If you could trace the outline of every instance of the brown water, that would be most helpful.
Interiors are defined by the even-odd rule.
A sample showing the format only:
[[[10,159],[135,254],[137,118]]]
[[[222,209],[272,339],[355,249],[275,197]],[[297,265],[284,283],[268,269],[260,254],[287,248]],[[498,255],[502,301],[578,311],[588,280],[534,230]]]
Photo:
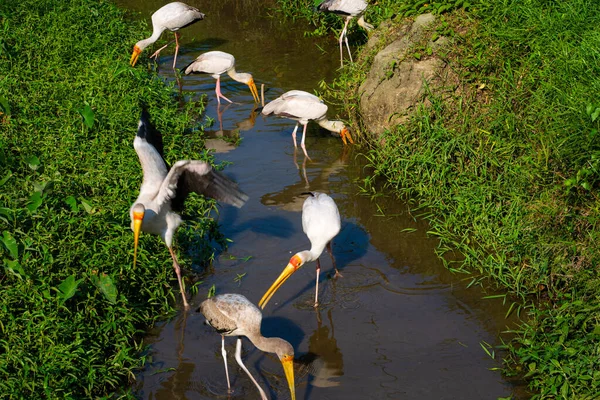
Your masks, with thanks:
[[[223,94],[238,103],[217,108],[213,78],[203,75],[183,77],[184,89],[208,95],[206,116],[215,119],[208,145],[219,149],[218,160],[232,162],[225,170],[251,198],[241,210],[223,205],[218,216],[222,233],[232,241],[227,252],[219,255],[211,269],[198,272],[203,280],[198,296],[192,299],[192,310],[156,326],[145,339],[151,346],[151,363],[137,375],[136,392],[143,399],[228,399],[220,347],[221,339],[194,310],[205,297],[208,289],[214,284],[218,293],[241,293],[256,303],[295,252],[310,248],[302,229],[300,211],[306,190],[327,192],[335,199],[342,217],[342,230],[334,240],[333,248],[342,278],[330,279],[330,258],[323,254],[318,312],[313,309],[315,273],[314,263],[303,266],[277,293],[264,311],[263,330],[265,336],[281,336],[293,344],[297,355],[296,384],[298,399],[493,399],[510,396],[525,397],[521,389],[501,376],[499,357],[494,360],[483,351],[482,344],[499,345],[498,335],[510,323],[503,318],[506,310],[498,300],[483,300],[484,293],[478,288],[466,289],[465,277],[449,273],[433,252],[438,242],[426,234],[429,225],[412,217],[403,205],[386,197],[371,198],[360,193],[361,179],[368,174],[356,148],[342,146],[341,140],[311,124],[306,142],[311,161],[306,162],[300,150],[296,157],[290,134],[295,123],[288,120],[252,116],[252,98],[246,86],[223,77]],[[290,89],[313,90],[321,79],[332,81],[339,63],[336,38],[317,39],[304,37],[305,24],[281,24],[253,1],[223,1],[192,4],[207,14],[205,20],[183,30],[178,65],[181,69],[203,51],[220,50],[235,54],[238,71],[252,73],[259,85],[265,83],[267,101]],[[270,398],[286,399],[290,396],[280,363],[273,355],[264,355],[245,339],[243,359]],[[234,399],[259,399],[258,391],[234,361],[235,339],[227,338]],[[164,2],[120,0],[121,5],[141,12],[141,16],[148,19]],[[172,81],[173,46],[159,57],[161,75]],[[238,148],[221,141],[220,136],[242,138]],[[170,34],[164,33],[159,43],[165,43]]]

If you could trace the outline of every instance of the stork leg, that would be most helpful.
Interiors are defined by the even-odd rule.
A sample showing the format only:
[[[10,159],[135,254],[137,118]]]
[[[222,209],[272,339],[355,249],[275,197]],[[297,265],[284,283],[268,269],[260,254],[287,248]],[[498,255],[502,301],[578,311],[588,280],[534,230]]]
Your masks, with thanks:
[[[243,363],[241,357],[241,353],[242,341],[241,337],[238,337],[236,345],[236,352],[235,356],[236,360],[240,366],[246,373],[258,389],[260,393],[261,397],[262,400],[268,400],[268,399],[265,393],[254,378],[250,373]]]
[[[292,133],[292,136],[295,148],[297,148],[296,135],[299,124],[297,123]]]
[[[179,43],[178,41],[179,37],[179,33],[177,32],[175,32],[175,39],[176,45],[174,59],[173,64],[173,68],[174,72],[176,68],[176,63],[179,47]]]
[[[351,63],[353,63],[353,61],[351,53],[349,46],[347,35],[347,31],[345,28],[344,33],[344,39],[349,56]],[[348,25],[348,21],[350,20],[347,20],[346,26]]]
[[[151,55],[150,58],[155,58],[157,60],[159,53],[169,45],[174,42],[172,41],[171,41],[167,43],[167,44],[160,48]]]
[[[343,43],[344,39],[346,36],[347,27],[351,18],[352,17],[347,17],[346,20],[344,27],[341,34],[339,38],[340,55],[341,63],[341,67],[343,67]],[[347,38],[346,39],[346,45],[348,45]]]
[[[218,102],[220,105],[220,98],[222,98],[230,103],[232,103],[232,101],[222,95],[220,87],[220,76],[218,76],[216,84],[215,92],[216,92]]]
[[[319,278],[321,266],[320,268],[320,262],[318,258],[317,257],[316,264],[316,280],[315,299],[314,308],[318,307],[318,296]]]
[[[303,133],[301,141],[301,147],[307,159],[308,158],[310,161],[310,158],[307,153],[307,151],[305,145],[305,137],[307,128],[307,124],[304,124]]]
[[[224,342],[225,338],[222,334],[222,356],[224,361],[226,376],[228,388],[228,394],[230,394],[232,393],[228,371],[227,360],[225,346]]]
[[[331,241],[326,245],[326,248],[328,252],[330,255],[332,262],[332,264],[335,270],[335,278],[342,277],[344,276],[338,271],[338,270],[336,267],[335,259],[332,252]]]
[[[184,306],[186,309],[190,307],[186,299],[184,288],[182,283],[181,272],[180,267],[178,263],[177,258],[174,252],[171,247],[168,247],[168,248],[173,260],[173,267],[176,273],[182,297]]]

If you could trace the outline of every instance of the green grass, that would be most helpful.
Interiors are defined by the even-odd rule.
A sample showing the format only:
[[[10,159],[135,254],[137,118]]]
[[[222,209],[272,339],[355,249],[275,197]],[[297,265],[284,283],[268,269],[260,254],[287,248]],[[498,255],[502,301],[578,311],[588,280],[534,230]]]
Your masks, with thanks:
[[[562,2],[530,1],[478,2],[468,10],[443,15],[430,36],[445,34],[455,42],[449,51],[432,54],[445,60],[460,75],[462,86],[449,101],[429,94],[430,106],[417,107],[409,122],[384,134],[385,144],[372,146],[368,156],[375,176],[384,177],[388,187],[411,202],[413,209],[431,222],[431,234],[440,237],[439,253],[453,271],[470,274],[470,284],[492,285],[505,289],[509,313],[519,311],[524,321],[506,337],[505,374],[524,376],[536,398],[593,399],[600,393],[600,277],[598,272],[600,229],[600,140],[600,103],[598,96],[600,85],[600,3],[586,0],[571,0]],[[358,91],[376,51],[364,51],[353,65],[343,69],[333,84],[323,84],[322,91],[345,106],[353,126],[367,139],[371,137],[357,113]],[[385,35],[380,48],[390,40]]]
[[[207,158],[200,130],[190,128],[202,109],[195,103],[178,110],[172,89],[143,65],[133,69],[128,63],[133,45],[147,29],[126,19],[111,2],[88,0],[28,0],[0,3],[0,250],[2,256],[0,311],[0,398],[95,398],[122,391],[144,361],[142,337],[144,327],[174,311],[173,305],[180,298],[167,249],[158,237],[142,234],[137,268],[132,269],[133,241],[128,211],[140,188],[141,170],[132,145],[140,112],[140,102],[147,103],[157,128],[164,133],[166,159],[170,163],[183,158]],[[215,227],[207,215],[213,203],[192,198],[192,218],[179,233],[178,243],[197,245],[204,256],[213,252],[202,237]],[[189,264],[189,256],[184,253],[182,263]]]

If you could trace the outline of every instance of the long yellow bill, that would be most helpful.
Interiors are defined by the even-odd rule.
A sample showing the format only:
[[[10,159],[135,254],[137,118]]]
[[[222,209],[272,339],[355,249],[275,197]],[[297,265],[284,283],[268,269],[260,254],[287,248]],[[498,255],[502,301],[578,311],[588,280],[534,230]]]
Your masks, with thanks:
[[[259,103],[260,101],[260,100],[256,86],[253,80],[248,81],[248,85],[253,96],[255,103]]]
[[[141,50],[137,45],[135,46],[134,46],[132,55],[130,61],[131,66],[135,66],[136,63],[141,52]]]
[[[137,259],[137,251],[140,232],[143,219],[143,213],[138,213],[134,212],[134,258],[133,265],[135,269],[135,267]]]
[[[291,400],[295,400],[295,390],[294,377],[293,360],[293,356],[284,356],[281,360],[285,374],[287,379],[291,394]]]
[[[262,298],[258,304],[261,309],[264,309],[265,306],[274,294],[287,279],[295,272],[297,268],[293,265],[290,262],[285,268],[281,274],[267,291]]]

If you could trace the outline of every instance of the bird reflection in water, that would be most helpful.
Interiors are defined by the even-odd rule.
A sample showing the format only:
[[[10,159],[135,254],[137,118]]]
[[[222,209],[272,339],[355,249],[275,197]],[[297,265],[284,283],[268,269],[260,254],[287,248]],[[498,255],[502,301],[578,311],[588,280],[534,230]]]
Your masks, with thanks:
[[[236,148],[239,144],[241,131],[246,131],[252,129],[254,126],[257,114],[257,107],[254,107],[248,118],[242,120],[236,123],[236,129],[228,130],[223,129],[223,115],[227,109],[232,105],[228,104],[222,108],[219,104],[217,110],[217,119],[219,123],[219,130],[206,130],[205,134],[207,138],[205,142],[206,147],[213,150],[218,153],[223,153],[228,152]]]
[[[317,329],[314,331],[309,339],[309,352],[299,358],[300,363],[305,365],[303,367],[310,375],[308,382],[308,388],[306,394],[306,398],[310,398],[311,386],[322,388],[339,386],[341,382],[335,378],[343,376],[343,355],[337,344],[332,317],[332,309],[327,310],[327,317],[329,325],[323,323],[320,312],[317,308]]]

